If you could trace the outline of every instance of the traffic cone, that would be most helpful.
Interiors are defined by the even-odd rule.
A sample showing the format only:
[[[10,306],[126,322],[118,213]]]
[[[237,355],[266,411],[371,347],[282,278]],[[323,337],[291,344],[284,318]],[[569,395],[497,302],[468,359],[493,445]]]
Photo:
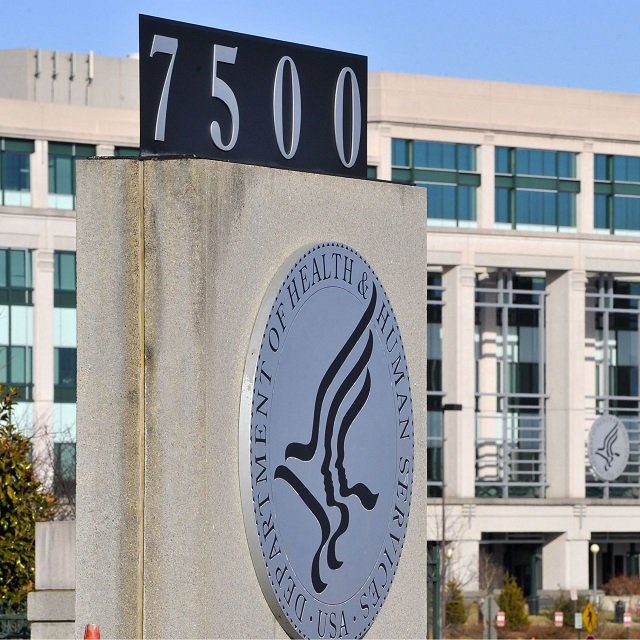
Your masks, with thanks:
[[[95,624],[87,624],[85,628],[84,636],[84,640],[101,640],[101,633],[99,625]]]

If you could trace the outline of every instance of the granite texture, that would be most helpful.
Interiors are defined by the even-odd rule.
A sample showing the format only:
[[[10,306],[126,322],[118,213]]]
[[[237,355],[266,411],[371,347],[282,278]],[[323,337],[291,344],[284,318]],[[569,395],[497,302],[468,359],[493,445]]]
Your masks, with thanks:
[[[29,621],[46,622],[55,622],[62,621],[73,622],[75,619],[75,592],[72,590],[49,590],[45,591],[36,591],[28,593],[28,617]]]
[[[136,623],[136,530],[144,537],[144,637],[286,637],[262,596],[250,558],[242,514],[238,470],[238,422],[242,381],[250,334],[267,285],[287,257],[304,245],[326,241],[345,242],[361,253],[377,272],[393,305],[402,331],[412,385],[416,447],[412,510],[402,558],[390,595],[367,637],[425,637],[426,567],[426,302],[426,241],[424,191],[404,186],[211,161],[190,159],[124,163],[106,160],[86,162],[79,173],[79,190],[84,192],[79,231],[80,297],[94,298],[79,305],[80,372],[78,433],[80,442],[78,540],[78,624],[101,623],[105,637],[128,637]],[[145,315],[144,518],[141,522],[136,507],[139,487],[138,380],[137,278],[136,209],[141,203],[128,186],[138,181],[138,172],[143,170]],[[115,446],[120,457],[99,470],[89,463],[101,448],[108,457]],[[111,406],[116,415],[105,410],[114,400],[112,383],[118,385],[128,407]],[[80,255],[89,246],[104,245],[104,257]],[[100,222],[91,229],[87,218],[100,207]],[[96,340],[103,322],[111,326],[111,334]],[[107,282],[89,272],[97,268],[109,277]]]
[[[139,217],[140,211],[138,175],[139,163],[133,160],[119,160],[114,162],[81,161],[77,162],[77,273],[78,397],[77,408],[76,635],[82,637],[86,623],[99,624],[105,637],[135,638],[140,636],[139,603],[139,532],[142,521],[139,510],[141,457],[138,418],[141,407],[139,384],[141,371],[139,354],[140,334],[138,327],[139,279]]]

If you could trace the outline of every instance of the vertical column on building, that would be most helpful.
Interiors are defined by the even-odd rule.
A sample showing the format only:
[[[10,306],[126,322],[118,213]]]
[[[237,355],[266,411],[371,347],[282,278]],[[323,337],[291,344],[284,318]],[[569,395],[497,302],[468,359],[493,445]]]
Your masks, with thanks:
[[[43,140],[34,140],[34,151],[30,157],[30,173],[31,205],[35,208],[48,208],[48,142]]]
[[[547,497],[583,498],[585,493],[584,448],[584,405],[585,383],[584,358],[585,336],[585,296],[586,274],[581,269],[562,272],[548,272],[547,277],[546,342],[546,389],[548,396],[546,415],[546,454],[548,490]]]
[[[34,360],[33,364],[34,394],[34,456],[37,466],[36,471],[46,486],[51,486],[53,478],[53,432],[54,370],[54,255],[52,250],[40,249],[33,252],[33,290],[34,312]]]
[[[485,440],[482,444],[478,442],[477,462],[479,479],[495,480],[499,476],[498,461],[498,450],[495,438],[497,409],[497,342],[496,337],[497,319],[497,309],[493,307],[481,307],[479,313],[480,324],[479,329],[478,390],[481,394],[478,399],[478,423],[477,434],[479,439]]]
[[[115,146],[108,144],[96,144],[96,155],[102,157],[110,157],[115,155]]]
[[[381,125],[377,127],[378,137],[378,141],[379,163],[377,171],[377,179],[391,181],[392,175],[392,147],[391,128],[385,125]]]
[[[457,540],[454,546],[452,560],[453,577],[457,579],[463,587],[465,591],[477,591],[479,588],[479,568],[480,562],[479,557],[480,543],[480,539],[465,539]]]
[[[580,536],[575,536],[569,533],[564,533],[547,542],[542,548],[542,589],[551,591],[576,589],[577,590],[587,590],[589,586],[589,542],[588,537]]]
[[[576,224],[578,232],[583,233],[594,233],[594,219],[595,213],[594,206],[594,162],[593,143],[589,142],[585,142],[582,152],[578,156],[578,162],[577,171],[580,182],[580,192],[577,196],[577,219]]]
[[[493,228],[495,219],[495,151],[494,136],[486,133],[483,143],[480,147],[480,158],[479,158],[481,177],[480,194],[478,205],[478,227],[488,229]]]
[[[475,353],[474,334],[475,272],[472,266],[462,265],[445,269],[443,273],[443,350],[442,355],[444,404],[462,404],[462,411],[446,411],[444,417],[444,430],[445,486],[446,498],[459,497],[473,497],[475,484],[475,429],[474,425],[475,401]]]

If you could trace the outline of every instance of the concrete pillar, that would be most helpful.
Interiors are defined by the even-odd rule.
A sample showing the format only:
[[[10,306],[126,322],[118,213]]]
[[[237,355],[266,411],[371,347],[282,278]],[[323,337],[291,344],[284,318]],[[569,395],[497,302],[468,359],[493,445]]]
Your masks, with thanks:
[[[386,180],[390,181],[392,176],[392,145],[391,128],[387,126],[379,126],[378,129],[379,142],[378,142],[380,157],[380,163],[378,167],[378,172],[377,177],[381,180]]]
[[[493,228],[495,220],[495,153],[494,136],[486,133],[483,144],[479,148],[479,167],[481,174],[481,184],[478,190],[478,227],[488,229]]]
[[[53,251],[49,249],[40,249],[33,252],[33,274],[34,332],[34,354],[38,354],[33,361],[34,403],[34,437],[33,442],[36,471],[45,485],[50,486],[53,478],[53,413],[54,391],[54,270]]]
[[[30,157],[30,176],[31,206],[35,208],[48,208],[48,142],[45,140],[34,140],[34,151]]]
[[[486,438],[494,441],[482,444],[478,443],[478,457],[481,462],[478,471],[478,477],[490,480],[498,477],[497,458],[497,446],[495,442],[497,418],[497,360],[496,356],[497,346],[496,336],[497,316],[497,308],[485,307],[480,309],[480,326],[479,345],[478,378],[479,392],[493,394],[495,395],[481,395],[478,400],[479,415],[477,432],[479,438]]]
[[[462,539],[454,543],[453,550],[453,555],[451,559],[451,571],[447,578],[454,577],[459,581],[464,591],[477,591],[479,588],[479,558],[480,540],[477,539],[473,540]]]
[[[542,590],[587,590],[589,586],[589,553],[588,549],[589,541],[585,539],[574,539],[564,532],[545,544],[542,550],[542,573],[543,577]]]
[[[443,270],[443,386],[445,404],[462,404],[462,411],[446,412],[444,418],[445,489],[447,498],[458,497],[474,497],[475,485],[475,353],[474,345],[475,273],[473,266],[463,265]]]
[[[100,157],[109,157],[114,156],[115,152],[115,146],[111,144],[98,144],[96,147],[96,155]]]
[[[584,408],[585,376],[584,359],[585,337],[585,295],[586,275],[584,271],[577,270],[564,272],[548,272],[547,283],[546,334],[546,390],[548,394],[546,428],[548,497],[580,498],[585,496],[584,446]]]
[[[104,637],[285,637],[261,592],[250,555],[240,493],[247,480],[239,455],[239,420],[243,393],[247,394],[246,360],[257,315],[266,291],[285,259],[308,244],[334,239],[356,246],[376,268],[394,307],[401,330],[412,387],[415,433],[414,488],[402,557],[385,605],[368,633],[369,637],[426,637],[426,387],[426,241],[423,191],[406,186],[207,160],[182,159],[153,162],[94,160],[78,161],[78,454],[76,635],[88,621],[100,624]]]
[[[583,151],[577,156],[577,174],[580,181],[580,193],[576,196],[577,204],[577,215],[576,226],[579,233],[594,233],[594,161],[593,144],[585,141]]]

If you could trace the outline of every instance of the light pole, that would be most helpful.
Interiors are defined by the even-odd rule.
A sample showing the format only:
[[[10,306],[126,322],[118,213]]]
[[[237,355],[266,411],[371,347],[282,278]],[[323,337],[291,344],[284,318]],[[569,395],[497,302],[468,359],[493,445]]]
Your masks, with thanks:
[[[590,544],[590,550],[592,554],[593,562],[593,572],[592,595],[592,602],[595,607],[596,601],[596,596],[597,574],[597,555],[601,549],[597,543]]]

